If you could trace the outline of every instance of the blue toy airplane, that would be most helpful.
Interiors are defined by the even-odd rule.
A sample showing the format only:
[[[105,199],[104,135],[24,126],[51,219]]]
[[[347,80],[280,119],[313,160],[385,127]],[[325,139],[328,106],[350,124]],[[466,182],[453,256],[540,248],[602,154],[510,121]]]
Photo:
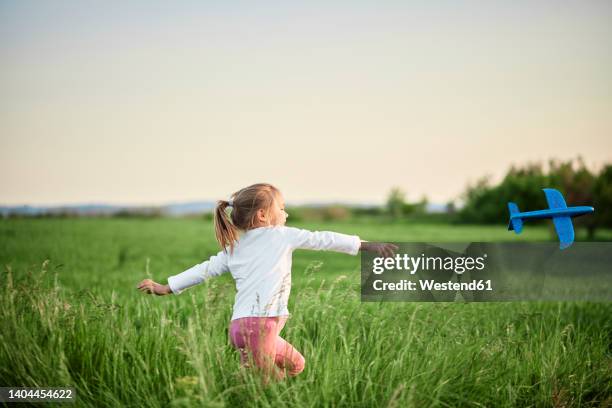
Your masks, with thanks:
[[[562,195],[558,190],[549,188],[543,189],[550,209],[525,212],[520,212],[516,203],[509,202],[508,206],[510,213],[510,218],[508,230],[514,230],[517,235],[521,233],[523,226],[523,220],[528,219],[552,218],[560,241],[560,249],[564,249],[570,246],[574,240],[574,230],[571,218],[577,216],[589,213],[594,211],[593,207],[587,206],[567,207],[566,203]]]

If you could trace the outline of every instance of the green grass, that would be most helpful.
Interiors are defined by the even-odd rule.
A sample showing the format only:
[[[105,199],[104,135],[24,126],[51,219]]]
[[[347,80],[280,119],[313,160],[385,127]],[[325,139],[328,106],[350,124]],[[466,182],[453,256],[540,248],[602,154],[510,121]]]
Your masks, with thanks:
[[[293,313],[281,335],[306,356],[306,369],[299,377],[263,388],[251,373],[240,374],[238,356],[229,343],[227,332],[234,295],[233,281],[228,273],[177,296],[156,297],[143,295],[134,288],[146,276],[163,283],[166,278],[204,260],[217,251],[212,226],[208,222],[180,219],[137,220],[133,219],[0,220],[0,258],[3,269],[0,275],[0,382],[2,386],[76,386],[79,406],[231,406],[364,406],[598,406],[612,403],[611,304],[603,303],[360,303],[359,258],[333,253],[298,251],[294,254],[293,285],[289,309]],[[536,226],[515,237],[501,226],[452,226],[344,222],[296,226],[359,234],[363,239],[395,241],[454,241],[549,240],[549,228]]]

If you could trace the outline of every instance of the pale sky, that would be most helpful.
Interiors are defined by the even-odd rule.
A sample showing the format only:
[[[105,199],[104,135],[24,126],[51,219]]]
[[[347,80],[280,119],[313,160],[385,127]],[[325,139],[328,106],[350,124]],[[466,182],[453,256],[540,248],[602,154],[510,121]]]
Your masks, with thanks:
[[[612,160],[612,1],[450,1],[245,2],[0,1],[0,204],[44,205],[82,203],[148,204],[225,198],[236,189],[264,180],[280,187],[288,203],[313,201],[382,202],[393,185],[403,188],[411,200],[425,195],[434,203],[456,198],[469,183],[486,174],[499,178],[511,164],[551,158],[569,159],[580,154],[594,168]]]

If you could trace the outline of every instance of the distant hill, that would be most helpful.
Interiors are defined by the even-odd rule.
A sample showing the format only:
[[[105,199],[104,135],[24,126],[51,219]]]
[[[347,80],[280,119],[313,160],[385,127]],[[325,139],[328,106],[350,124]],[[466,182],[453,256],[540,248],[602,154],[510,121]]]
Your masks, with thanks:
[[[158,214],[164,216],[177,217],[193,215],[197,215],[210,212],[215,208],[216,201],[192,201],[194,202],[175,203],[158,206],[126,206],[107,204],[84,204],[49,206],[32,206],[28,205],[14,206],[0,206],[0,216],[7,217],[12,215],[31,216],[54,215],[63,214],[77,216],[110,216],[122,213],[147,215],[148,214]],[[288,207],[298,205],[304,207],[311,207],[315,208],[333,205],[339,205],[356,208],[373,207],[379,206],[375,204],[328,202],[314,202],[312,203],[288,204]],[[438,213],[446,211],[446,205],[430,203],[427,206],[427,213]]]
[[[194,215],[209,212],[214,208],[215,202],[209,201],[193,202],[170,204],[159,206],[127,206],[107,204],[83,204],[51,206],[32,206],[28,205],[16,206],[0,206],[0,213],[3,217],[7,217],[11,215],[33,216],[48,215],[57,215],[62,214],[82,216],[112,216],[120,213],[147,214],[157,213],[161,215],[172,216],[177,216]]]

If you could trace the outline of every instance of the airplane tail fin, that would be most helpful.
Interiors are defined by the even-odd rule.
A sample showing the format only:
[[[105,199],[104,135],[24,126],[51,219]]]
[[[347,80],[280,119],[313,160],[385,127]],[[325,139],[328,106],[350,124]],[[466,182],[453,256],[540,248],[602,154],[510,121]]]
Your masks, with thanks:
[[[510,214],[510,219],[509,223],[508,230],[514,230],[516,234],[520,234],[522,232],[523,224],[523,220],[518,217],[514,218],[513,216],[520,213],[519,209],[516,203],[512,202],[508,202],[508,207]]]

